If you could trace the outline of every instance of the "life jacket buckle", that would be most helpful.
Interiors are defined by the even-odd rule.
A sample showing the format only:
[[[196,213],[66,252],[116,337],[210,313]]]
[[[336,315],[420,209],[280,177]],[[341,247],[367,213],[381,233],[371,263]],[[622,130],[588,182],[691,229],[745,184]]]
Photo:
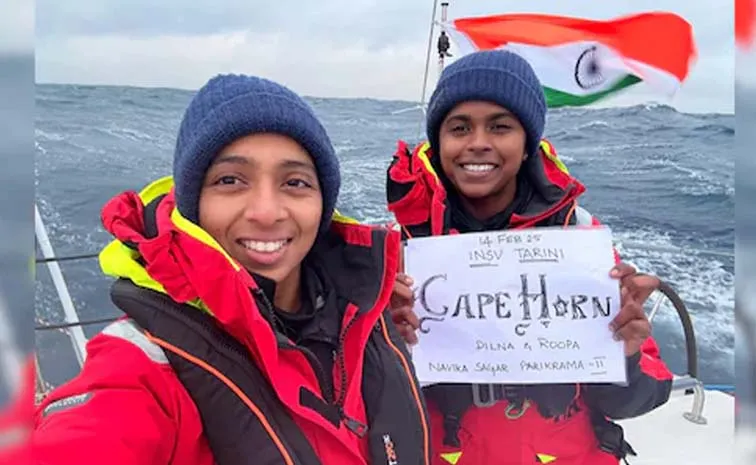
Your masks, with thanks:
[[[531,404],[530,399],[525,399],[523,403],[520,405],[513,403],[508,404],[505,410],[505,414],[506,418],[510,420],[514,420],[518,419],[524,415],[529,408]]]
[[[494,384],[473,384],[469,387],[472,389],[472,395],[473,403],[476,407],[483,408],[489,408],[496,404],[497,401]],[[485,391],[489,391],[487,393],[483,394]]]

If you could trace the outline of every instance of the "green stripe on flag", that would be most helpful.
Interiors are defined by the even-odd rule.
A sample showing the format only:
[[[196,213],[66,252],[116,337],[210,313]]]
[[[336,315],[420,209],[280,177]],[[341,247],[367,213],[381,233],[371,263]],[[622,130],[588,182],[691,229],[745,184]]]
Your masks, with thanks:
[[[590,104],[630,86],[642,82],[638,76],[628,74],[617,82],[611,87],[603,91],[591,94],[583,95],[574,95],[551,88],[545,87],[543,89],[546,98],[548,108],[555,108],[569,106],[582,106]]]

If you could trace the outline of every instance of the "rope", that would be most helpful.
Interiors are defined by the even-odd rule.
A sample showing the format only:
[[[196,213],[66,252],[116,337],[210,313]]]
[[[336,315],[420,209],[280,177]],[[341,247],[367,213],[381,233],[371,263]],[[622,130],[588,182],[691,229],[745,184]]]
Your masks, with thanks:
[[[99,319],[87,320],[70,323],[48,324],[35,326],[35,330],[56,330],[63,329],[76,326],[84,326],[103,323],[110,323],[116,321],[119,317],[108,317]]]
[[[109,317],[103,318],[82,321],[52,324],[43,324],[35,326],[35,331],[58,330],[79,326],[84,326],[105,323],[110,323],[117,320],[120,317]],[[100,253],[88,253],[86,254],[81,254],[59,257],[39,258],[35,259],[35,263],[39,263],[58,262],[80,260],[98,258]]]
[[[35,263],[40,263],[57,262],[78,260],[95,258],[99,258],[99,253],[90,253],[88,254],[84,254],[61,257],[39,258],[35,259]]]

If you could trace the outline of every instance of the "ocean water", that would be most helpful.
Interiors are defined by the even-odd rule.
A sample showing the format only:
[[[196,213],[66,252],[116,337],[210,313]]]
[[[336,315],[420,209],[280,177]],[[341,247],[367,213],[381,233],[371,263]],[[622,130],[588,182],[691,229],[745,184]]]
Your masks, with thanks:
[[[734,116],[717,114],[684,114],[664,105],[643,105],[609,109],[560,109],[548,115],[547,135],[570,170],[589,187],[581,203],[615,231],[623,258],[669,282],[679,292],[693,316],[698,344],[701,377],[708,383],[733,383],[734,227]],[[98,252],[110,238],[100,225],[100,210],[105,201],[122,190],[139,189],[155,178],[169,174],[174,138],[182,113],[193,92],[171,89],[62,85],[37,85],[36,156],[36,199],[58,257]],[[417,142],[420,128],[418,111],[391,115],[392,111],[407,107],[412,103],[366,99],[308,99],[329,130],[342,164],[343,180],[340,210],[369,223],[390,219],[385,207],[384,176],[399,137]],[[63,262],[61,266],[79,315],[86,320],[119,315],[109,298],[109,279],[102,276],[96,259]],[[37,332],[37,345],[43,376],[55,386],[73,376],[77,368],[68,337],[59,330]],[[685,373],[685,349],[680,323],[670,305],[656,317],[654,331],[665,359],[676,373]],[[35,307],[37,324],[62,322],[62,309],[47,271],[39,266],[37,273]],[[89,337],[104,326],[99,324],[85,327]]]

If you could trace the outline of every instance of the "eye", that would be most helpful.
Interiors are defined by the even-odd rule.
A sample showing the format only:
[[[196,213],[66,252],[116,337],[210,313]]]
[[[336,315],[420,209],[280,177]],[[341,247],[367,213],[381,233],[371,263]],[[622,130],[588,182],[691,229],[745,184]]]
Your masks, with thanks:
[[[492,125],[492,130],[496,132],[503,132],[508,130],[511,129],[511,125],[504,123],[496,123]]]
[[[468,129],[466,125],[461,124],[457,124],[450,127],[449,130],[452,134],[463,134]]]
[[[240,181],[237,177],[229,175],[225,175],[227,176],[222,176],[217,179],[214,184],[219,185],[233,185],[238,182]]]
[[[288,187],[297,189],[306,188],[312,188],[312,184],[311,184],[304,180],[297,178],[294,178],[287,180],[285,184],[287,188]]]

